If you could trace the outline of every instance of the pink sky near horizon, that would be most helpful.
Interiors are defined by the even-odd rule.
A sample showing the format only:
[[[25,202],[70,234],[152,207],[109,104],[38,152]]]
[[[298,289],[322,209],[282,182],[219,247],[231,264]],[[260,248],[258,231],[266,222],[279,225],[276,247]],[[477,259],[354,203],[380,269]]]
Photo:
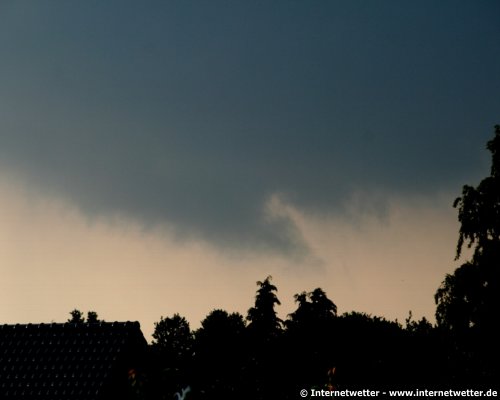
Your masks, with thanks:
[[[340,313],[352,311],[366,312],[403,322],[411,309],[415,318],[425,317],[433,321],[434,307],[433,295],[446,273],[452,272],[459,262],[453,261],[458,229],[456,211],[451,206],[454,196],[443,193],[432,198],[408,199],[390,199],[387,214],[380,215],[361,209],[355,200],[351,201],[350,217],[305,214],[291,204],[286,204],[277,195],[269,200],[267,212],[287,215],[293,220],[313,252],[311,259],[299,261],[275,254],[265,254],[240,251],[230,252],[196,240],[179,241],[165,226],[146,229],[135,222],[118,216],[103,219],[86,217],[73,205],[61,199],[37,193],[17,182],[3,178],[0,182],[0,250],[1,258],[0,309],[1,323],[64,322],[72,309],[94,310],[105,320],[138,320],[145,335],[149,340],[156,320],[177,312],[186,317],[194,330],[211,310],[220,308],[244,314],[253,304],[257,282],[272,274],[282,305],[277,309],[281,319],[294,310],[293,294],[321,287],[336,304]]]

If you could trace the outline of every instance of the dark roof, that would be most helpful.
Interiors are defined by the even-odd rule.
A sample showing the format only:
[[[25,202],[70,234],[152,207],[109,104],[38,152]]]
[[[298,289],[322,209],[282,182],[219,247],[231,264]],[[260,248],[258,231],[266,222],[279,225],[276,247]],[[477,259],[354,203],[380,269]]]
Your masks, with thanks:
[[[126,390],[123,386],[128,384],[128,375],[135,366],[147,346],[138,322],[112,323],[101,322],[93,324],[84,323],[9,325],[0,325],[0,399],[102,399],[112,392],[116,394]]]

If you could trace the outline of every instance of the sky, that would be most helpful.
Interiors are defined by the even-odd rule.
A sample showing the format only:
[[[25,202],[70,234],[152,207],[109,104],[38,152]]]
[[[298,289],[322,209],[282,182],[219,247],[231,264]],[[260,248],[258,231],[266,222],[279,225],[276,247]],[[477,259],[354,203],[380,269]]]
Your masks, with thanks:
[[[148,338],[160,316],[185,315],[194,329],[214,307],[245,314],[253,304],[257,282],[272,274],[282,304],[277,310],[282,319],[294,310],[293,294],[321,287],[343,312],[360,311],[403,321],[409,314],[434,320],[434,294],[443,278],[462,262],[454,260],[459,225],[452,204],[464,184],[476,184],[489,173],[489,154],[484,148],[500,118],[500,4],[495,1],[245,1],[111,1],[4,1],[0,3],[0,323],[64,322],[72,309],[95,310],[105,320],[138,320]]]

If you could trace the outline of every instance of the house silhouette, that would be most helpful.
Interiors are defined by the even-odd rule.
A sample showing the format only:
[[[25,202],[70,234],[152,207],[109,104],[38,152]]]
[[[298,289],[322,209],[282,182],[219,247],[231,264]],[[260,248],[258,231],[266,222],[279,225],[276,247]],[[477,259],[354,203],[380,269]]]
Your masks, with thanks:
[[[138,322],[100,322],[98,323],[32,324],[22,325],[0,325],[0,399],[62,399],[66,400],[81,399],[91,400],[124,399],[134,398],[137,371],[140,369],[147,349],[147,343],[142,333]]]

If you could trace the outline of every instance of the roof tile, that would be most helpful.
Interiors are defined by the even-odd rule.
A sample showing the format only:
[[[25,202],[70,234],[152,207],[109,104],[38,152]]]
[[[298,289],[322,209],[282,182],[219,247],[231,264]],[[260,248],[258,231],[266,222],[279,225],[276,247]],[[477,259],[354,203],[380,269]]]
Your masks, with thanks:
[[[54,324],[0,325],[0,399],[38,399],[100,399],[107,386],[113,385],[112,378],[118,374],[124,360],[133,358],[146,348],[146,344],[138,323],[101,322],[94,324]]]

